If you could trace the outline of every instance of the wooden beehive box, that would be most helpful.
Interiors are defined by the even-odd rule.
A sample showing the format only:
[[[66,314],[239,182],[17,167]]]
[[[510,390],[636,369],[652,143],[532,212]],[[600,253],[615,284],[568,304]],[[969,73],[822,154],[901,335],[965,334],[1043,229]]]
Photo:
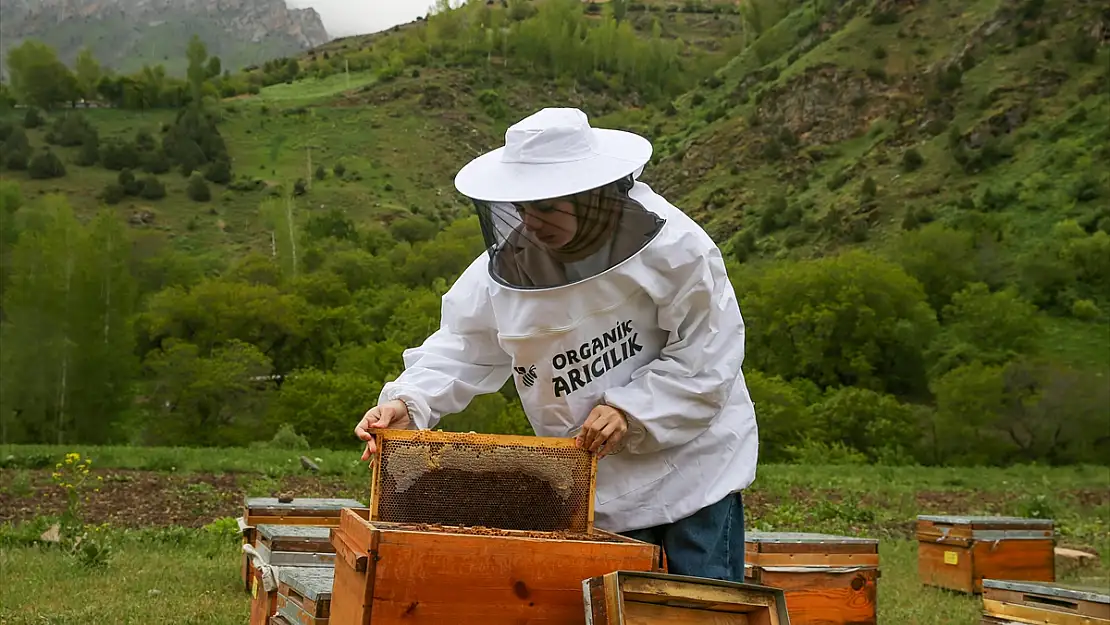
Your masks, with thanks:
[[[875,539],[809,533],[745,532],[745,578],[749,582],[784,590],[792,625],[874,624],[877,620],[877,588],[880,575],[879,556],[879,541]]]
[[[243,543],[258,548],[258,537],[257,526],[262,525],[286,525],[332,527],[338,524],[339,512],[346,507],[368,518],[369,514],[369,507],[356,500],[350,499],[318,498],[298,498],[282,499],[269,497],[245,498],[243,516],[237,519]],[[241,575],[246,593],[250,591],[250,586],[253,575],[253,566],[248,555],[244,554],[241,563]]]
[[[569,531],[588,533],[593,527],[597,455],[577,448],[573,439],[407,430],[383,430],[374,433],[379,451],[371,486],[370,522],[415,523],[528,531]]]
[[[984,579],[983,584],[983,625],[1008,625],[1012,623],[1044,625],[1110,625],[1110,596],[1105,588],[1098,589],[1051,583]]]
[[[583,625],[582,580],[619,570],[652,571],[660,558],[656,546],[595,529],[585,535],[566,532],[528,532],[507,530],[444,528],[371,522],[345,510],[339,526],[331,531],[337,554],[330,620],[345,625],[385,625],[515,625],[534,622],[549,625]]]
[[[263,524],[256,527],[257,535],[255,547],[259,554],[266,563],[277,566],[326,567],[334,567],[335,551],[330,541],[330,526],[281,525]]]
[[[786,599],[781,589],[701,578],[665,574],[660,572],[615,571],[604,575],[590,578],[582,582],[586,624],[595,625],[791,625],[790,617],[786,608]]]
[[[1054,527],[1053,520],[1009,517],[959,516],[936,516],[922,515],[917,518],[918,561],[919,579],[922,584],[968,593],[981,593],[983,578],[1051,582],[1055,581]]]
[[[266,591],[263,585],[261,571],[252,567],[251,572],[251,581],[247,584],[252,597],[249,621],[249,625],[268,625],[272,616],[277,613],[277,589]],[[276,567],[274,572],[279,578],[284,572],[281,567]]]
[[[297,567],[284,571],[279,581],[276,604],[277,614],[284,617],[294,625],[325,625],[329,623],[331,598],[335,568]]]

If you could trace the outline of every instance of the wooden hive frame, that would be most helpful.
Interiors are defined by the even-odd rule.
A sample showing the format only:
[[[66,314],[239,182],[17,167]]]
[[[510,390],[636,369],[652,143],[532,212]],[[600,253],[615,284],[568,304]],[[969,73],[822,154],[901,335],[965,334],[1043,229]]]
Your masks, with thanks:
[[[877,622],[878,581],[881,576],[878,539],[810,533],[747,532],[745,538],[745,577],[748,582],[782,589],[785,593],[788,610],[795,625],[873,624]]]
[[[331,531],[337,554],[330,617],[333,622],[348,625],[516,625],[525,622],[542,622],[546,625],[583,625],[581,580],[618,570],[655,570],[659,561],[659,547],[594,528],[587,537],[559,538],[570,534],[453,528],[418,528],[402,525],[368,521],[345,512],[339,527]]]
[[[582,584],[586,624],[591,625],[651,625],[790,625],[790,619],[783,590],[765,586],[667,574],[659,572],[616,571],[584,580]]]
[[[1053,583],[1012,581],[985,579],[983,583],[983,625],[1006,625],[1013,623],[1036,625],[1110,625],[1110,597],[1104,589],[1100,590]]]
[[[375,522],[408,523],[418,522],[457,525],[483,525],[500,529],[535,530],[529,527],[514,527],[507,523],[472,524],[448,523],[442,519],[415,519],[395,511],[387,505],[386,499],[390,497],[385,486],[390,458],[400,449],[424,445],[440,449],[447,445],[458,449],[481,449],[485,451],[514,449],[523,455],[534,454],[537,459],[554,458],[563,465],[574,462],[572,495],[580,505],[567,527],[555,527],[550,529],[586,532],[593,530],[596,483],[597,455],[577,448],[573,438],[563,438],[447,432],[427,430],[391,430],[387,429],[374,432],[378,453],[372,479],[368,520]]]
[[[983,578],[1049,582],[1055,581],[1054,524],[1052,520],[1011,517],[951,516],[920,515],[917,520],[918,560],[919,579],[922,584],[970,594],[981,594]]]

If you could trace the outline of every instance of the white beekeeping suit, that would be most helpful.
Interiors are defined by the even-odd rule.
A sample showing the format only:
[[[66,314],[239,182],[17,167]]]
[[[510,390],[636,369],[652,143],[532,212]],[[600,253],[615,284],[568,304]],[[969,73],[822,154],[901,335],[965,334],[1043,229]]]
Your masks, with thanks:
[[[609,531],[622,532],[676,521],[747,487],[754,480],[758,453],[756,418],[741,369],[744,355],[744,323],[718,247],[691,219],[636,178],[652,154],[651,144],[633,133],[591,128],[585,115],[576,109],[545,109],[508,129],[506,146],[473,160],[457,174],[456,187],[477,205],[487,247],[443,297],[441,327],[420,346],[404,352],[404,373],[383,388],[379,401],[403,400],[415,427],[433,428],[443,416],[462,411],[476,395],[495,392],[513,375],[526,415],[538,436],[572,436],[599,403],[619,409],[627,417],[627,431],[619,449],[598,461],[596,525]]]

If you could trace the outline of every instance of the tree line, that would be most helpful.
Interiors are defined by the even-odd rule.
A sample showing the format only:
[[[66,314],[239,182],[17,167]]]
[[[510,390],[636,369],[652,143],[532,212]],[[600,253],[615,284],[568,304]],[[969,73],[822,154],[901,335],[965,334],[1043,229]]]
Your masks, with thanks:
[[[227,97],[259,90],[247,84],[244,77],[235,75],[224,69],[219,56],[209,56],[206,45],[194,34],[185,52],[188,66],[185,78],[169,76],[162,64],[144,65],[142,69],[131,74],[119,74],[101,65],[87,46],[79,52],[72,69],[58,58],[56,50],[41,41],[29,39],[9,50],[7,61],[10,79],[8,85],[0,85],[0,105],[22,104],[47,110],[67,106],[74,108],[83,101],[86,105],[98,103],[118,108],[138,110],[165,108],[180,108],[208,97]]]
[[[290,426],[316,447],[353,448],[352,424],[376,399],[382,385],[402,370],[401,351],[422,342],[439,324],[440,296],[484,247],[476,217],[462,218],[441,229],[416,214],[383,224],[355,224],[338,209],[302,216],[292,197],[264,203],[278,244],[274,252],[220,263],[180,252],[158,234],[131,232],[109,210],[82,224],[60,196],[25,201],[14,184],[6,181],[0,193],[2,356],[5,373],[0,404],[0,434],[5,442],[98,443],[228,446],[268,439],[283,426]],[[974,270],[975,243],[964,233],[933,223],[903,234],[893,257],[857,250],[817,260],[729,266],[747,324],[746,377],[758,410],[764,461],[972,464],[1106,462],[1109,440],[1102,432],[1110,395],[1101,372],[1068,368],[1038,352],[1045,319],[1015,288],[990,288]],[[479,398],[465,413],[444,419],[445,429],[531,434],[510,379],[501,393]],[[1103,289],[1110,272],[1095,268],[1110,251],[1110,235],[1078,231],[1067,221],[1058,227],[1057,254],[1083,276],[1075,288]]]
[[[502,71],[515,71],[577,81],[591,88],[638,95],[648,101],[660,101],[683,93],[713,66],[714,61],[679,39],[664,39],[657,16],[650,32],[639,34],[625,15],[629,5],[620,1],[601,11],[574,0],[556,0],[533,5],[529,0],[515,0],[503,4],[472,1],[452,9],[444,1],[427,19],[425,28],[402,30],[347,50],[345,43],[333,49],[310,52],[305,58],[280,58],[235,72],[223,67],[219,57],[208,55],[204,43],[194,36],[185,53],[189,61],[186,77],[169,76],[162,64],[151,64],[132,74],[118,74],[102,66],[87,47],[79,53],[72,69],[62,63],[53,47],[30,39],[11,49],[7,60],[11,85],[0,85],[0,106],[18,103],[48,110],[87,102],[134,110],[178,108],[203,98],[224,98],[257,93],[266,86],[346,72],[374,71],[380,80],[389,80],[421,67],[495,66]]]

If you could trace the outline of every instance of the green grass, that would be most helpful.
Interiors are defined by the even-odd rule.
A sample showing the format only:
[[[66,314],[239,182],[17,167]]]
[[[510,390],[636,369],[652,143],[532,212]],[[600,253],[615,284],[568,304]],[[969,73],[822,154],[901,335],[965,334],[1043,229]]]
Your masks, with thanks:
[[[309,193],[296,199],[296,220],[301,225],[320,207],[342,209],[360,225],[391,215],[407,215],[414,209],[431,213],[456,210],[461,205],[449,184],[456,170],[466,162],[472,149],[486,149],[490,126],[484,115],[421,117],[410,112],[421,107],[419,90],[373,106],[357,98],[348,102],[335,99],[346,90],[346,78],[340,75],[321,80],[312,79],[268,87],[258,96],[227,100],[216,107],[222,119],[219,128],[231,154],[234,177],[265,180],[270,189],[237,192],[211,183],[212,201],[197,203],[185,196],[187,180],[175,169],[157,177],[166,185],[167,197],[153,201],[130,197],[111,209],[127,216],[148,210],[154,214],[153,224],[137,227],[172,241],[174,248],[195,254],[219,254],[230,260],[252,251],[270,253],[271,227],[259,206],[275,192],[289,193],[299,178],[310,182]],[[67,175],[56,180],[31,180],[25,172],[2,172],[5,179],[17,180],[28,200],[50,193],[65,194],[80,216],[88,216],[103,206],[97,195],[119,175],[100,166],[82,167],[74,164],[79,148],[50,147],[66,163]],[[176,111],[81,110],[98,130],[102,140],[109,137],[133,138],[142,127],[160,139],[159,124],[173,122]],[[427,71],[419,82],[451,89],[451,81],[462,80],[456,73]],[[48,125],[27,133],[33,148],[42,149]],[[374,81],[370,74],[352,75],[350,94]],[[466,124],[471,149],[452,140],[461,124]],[[325,180],[315,180],[315,169],[322,164],[328,172]],[[345,178],[337,179],[333,170],[340,161],[346,168]],[[306,148],[312,147],[310,167]]]
[[[762,465],[756,483],[747,493],[747,528],[776,531],[812,531],[880,538],[881,578],[878,586],[879,622],[903,625],[977,625],[981,599],[921,586],[917,571],[916,543],[910,527],[917,513],[1050,515],[1056,521],[1061,545],[1094,549],[1102,555],[1101,568],[1062,574],[1059,580],[1097,585],[1110,569],[1110,508],[1105,495],[1110,469],[1103,467],[922,468],[918,467]],[[249,611],[249,597],[239,588],[237,551],[229,537],[220,538],[210,530],[227,523],[226,519],[203,529],[159,528],[108,531],[109,542],[116,550],[106,570],[90,570],[75,564],[59,551],[30,544],[53,520],[43,517],[18,526],[0,526],[0,570],[5,571],[5,583],[0,586],[0,619],[11,624],[126,623],[243,623]],[[251,470],[260,472],[282,462],[289,452],[262,450],[84,448],[94,459],[94,467],[163,469],[169,461],[181,471]],[[67,447],[0,447],[0,456],[62,455]],[[355,459],[355,452],[314,452],[326,467]]]
[[[23,546],[0,553],[0,563],[5,571],[19,571],[0,589],[0,615],[9,625],[61,625],[91,623],[143,624],[152,622],[178,624],[240,625],[248,620],[251,599],[239,586],[237,550],[228,546],[212,557],[190,545],[126,544],[114,557],[107,571],[93,571],[76,568],[58,551]],[[879,550],[883,575],[878,585],[879,622],[906,625],[976,625],[982,600],[921,586],[917,580],[915,542],[901,540],[884,542]]]
[[[346,74],[335,74],[322,79],[314,78],[308,78],[289,84],[279,84],[264,88],[257,98],[249,98],[265,102],[279,102],[283,104],[289,104],[299,102],[308,102],[339,95],[346,91],[359,89],[376,82],[376,74],[372,72],[357,72],[350,74],[349,79]]]
[[[0,552],[0,571],[4,572],[4,583],[0,585],[0,621],[8,625],[74,625],[90,623],[136,624],[158,623],[189,625],[241,625],[249,620],[250,604],[239,580],[238,549],[229,540],[216,550],[200,532],[184,531],[145,540],[137,536],[117,539],[122,541],[106,570],[89,569],[76,565],[59,550],[34,546],[6,548]]]

